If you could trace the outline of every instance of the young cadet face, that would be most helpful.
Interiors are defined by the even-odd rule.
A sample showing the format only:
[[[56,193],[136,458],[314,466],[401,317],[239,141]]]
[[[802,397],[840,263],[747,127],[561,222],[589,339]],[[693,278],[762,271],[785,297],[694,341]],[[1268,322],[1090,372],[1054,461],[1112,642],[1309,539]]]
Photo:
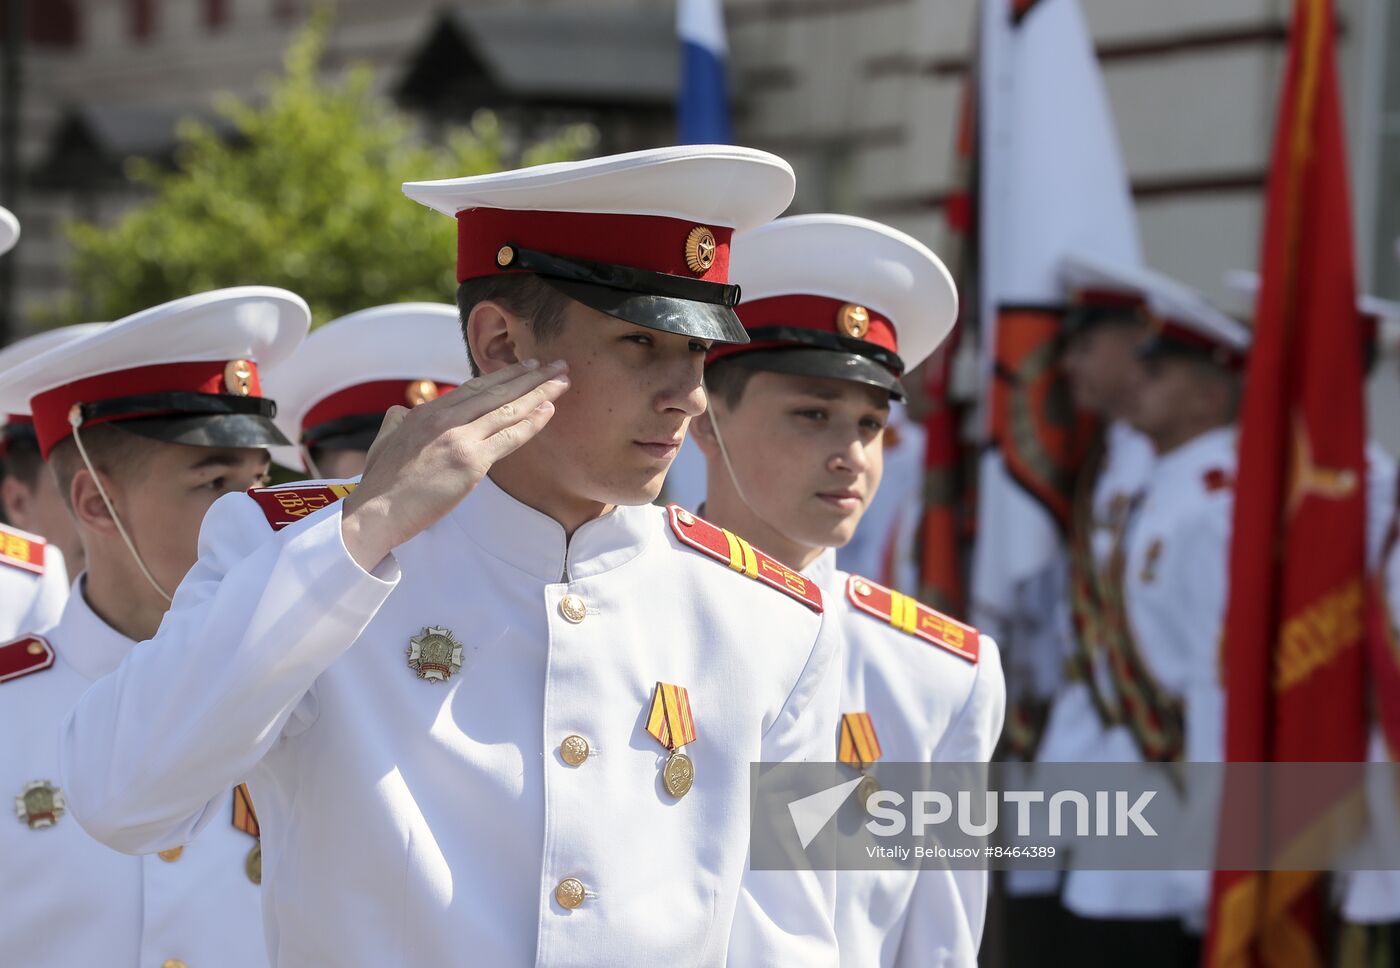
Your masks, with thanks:
[[[651,503],[659,494],[666,474],[689,427],[690,420],[704,411],[706,400],[702,384],[704,360],[710,344],[706,340],[666,333],[625,322],[572,301],[559,332],[540,343],[526,327],[517,333],[516,355],[522,359],[532,356],[544,362],[566,359],[571,387],[555,404],[555,414],[532,443],[516,454],[549,461],[545,470],[578,500],[620,505]]]
[[[1144,363],[1145,377],[1129,416],[1130,423],[1151,440],[1159,453],[1165,453],[1206,431],[1230,422],[1233,417],[1229,376],[1204,362],[1184,357],[1167,355],[1150,359]]]
[[[1095,324],[1069,337],[1060,360],[1067,374],[1076,407],[1113,419],[1124,417],[1132,408],[1133,397],[1143,380],[1143,369],[1135,350],[1146,330],[1142,326],[1123,323]]]
[[[360,476],[364,471],[368,455],[367,451],[352,449],[330,449],[317,452],[315,456],[316,467],[322,477],[328,479],[342,479]]]
[[[218,497],[265,483],[269,461],[267,450],[252,448],[220,448],[198,447],[141,439],[138,454],[122,462],[115,472],[104,476],[111,499],[138,550],[160,586],[172,593],[196,561],[199,531],[205,514]],[[74,508],[80,519],[89,518],[88,531],[96,531],[107,548],[108,560],[125,562],[136,569],[92,487],[84,488],[75,481],[75,498],[84,506]]]
[[[847,380],[759,371],[750,378],[737,404],[732,407],[715,398],[711,417],[727,451],[743,504],[756,519],[745,536],[764,549],[795,543],[807,550],[848,544],[879,485],[883,468],[883,434],[890,412],[888,391]],[[712,467],[723,467],[723,458],[712,430],[696,437]],[[727,473],[709,474],[713,486],[734,488],[735,482]],[[777,533],[765,544],[758,530],[765,525]]]
[[[82,546],[76,535],[73,523],[56,481],[48,466],[38,467],[32,484],[9,474],[0,483],[0,502],[10,523],[23,530],[43,536],[51,544],[58,546],[63,553],[69,574],[75,575],[82,570],[83,562]]]

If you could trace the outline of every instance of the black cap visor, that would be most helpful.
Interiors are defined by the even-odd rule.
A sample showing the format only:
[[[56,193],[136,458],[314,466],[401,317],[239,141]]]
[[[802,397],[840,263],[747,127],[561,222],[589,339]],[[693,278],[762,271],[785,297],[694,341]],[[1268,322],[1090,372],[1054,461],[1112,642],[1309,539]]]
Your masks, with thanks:
[[[834,378],[868,385],[888,391],[894,399],[904,401],[904,390],[899,378],[885,366],[866,356],[848,351],[807,347],[783,347],[745,352],[721,358],[711,365],[731,364],[757,370],[788,374]]]
[[[740,297],[739,287],[611,264],[572,259],[506,245],[501,251],[510,258],[501,267],[532,272],[559,292],[591,308],[627,322],[655,330],[721,343],[747,343],[750,339],[734,311]]]
[[[148,438],[171,443],[202,447],[259,448],[291,445],[272,420],[276,411],[274,402],[265,398],[175,391],[111,399],[78,405],[83,422],[98,420],[119,424],[124,429]]]
[[[265,448],[275,446],[286,446],[290,443],[278,429],[272,419],[258,414],[184,414],[172,416],[144,417],[117,422],[120,427],[147,438],[183,445],[212,448]]]

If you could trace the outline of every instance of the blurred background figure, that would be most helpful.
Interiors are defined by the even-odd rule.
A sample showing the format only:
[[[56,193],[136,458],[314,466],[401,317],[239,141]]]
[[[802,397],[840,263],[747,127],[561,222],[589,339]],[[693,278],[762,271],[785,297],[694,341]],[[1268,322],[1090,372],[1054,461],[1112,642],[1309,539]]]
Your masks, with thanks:
[[[411,408],[434,399],[471,378],[456,306],[426,303],[403,303],[369,308],[336,320],[316,330],[291,356],[265,371],[264,384],[268,395],[278,403],[277,424],[293,446],[273,448],[272,459],[281,466],[313,478],[338,479],[357,477],[363,470],[368,450],[379,430],[385,412],[394,406]]]

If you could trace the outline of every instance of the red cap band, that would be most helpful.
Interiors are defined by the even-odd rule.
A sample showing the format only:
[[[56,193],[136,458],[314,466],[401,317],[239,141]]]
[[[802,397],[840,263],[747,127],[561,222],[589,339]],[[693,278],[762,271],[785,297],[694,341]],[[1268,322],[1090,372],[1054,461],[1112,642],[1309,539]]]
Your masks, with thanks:
[[[1242,349],[1221,341],[1170,318],[1154,317],[1154,325],[1158,337],[1179,345],[1192,348],[1209,354],[1218,358],[1219,363],[1232,369],[1241,367],[1245,363],[1246,355]]]
[[[694,222],[660,216],[510,210],[479,208],[458,212],[458,281],[517,271],[499,267],[498,252],[506,244],[567,258],[609,263],[721,284],[727,284],[731,227],[699,226]],[[707,230],[713,241],[713,260],[701,272],[691,266],[692,234],[698,229]]]
[[[750,331],[779,326],[843,336],[850,336],[840,326],[841,311],[852,303],[829,297],[806,295],[783,295],[742,302],[735,310],[746,330]],[[888,318],[867,307],[868,329],[859,339],[876,345],[893,353],[898,353],[897,329]],[[788,340],[752,341],[745,344],[716,344],[706,359],[711,362],[727,356],[750,351],[786,347],[802,347],[808,344]]]
[[[413,407],[457,388],[455,384],[439,383],[429,380],[397,380],[376,381],[355,385],[336,392],[317,402],[305,415],[300,429],[304,438],[317,427],[345,417],[385,413],[395,405]],[[424,394],[428,384],[434,389]]]
[[[153,365],[112,372],[91,377],[45,391],[34,397],[31,402],[36,433],[42,455],[47,459],[54,446],[71,435],[70,412],[73,406],[132,396],[176,392],[262,397],[257,365],[250,361],[225,361],[221,360]],[[157,411],[110,415],[86,421],[85,426],[149,416],[157,416],[167,412]],[[230,370],[236,362],[244,376],[237,387],[230,384]]]
[[[1081,305],[1130,308],[1143,308],[1146,304],[1144,298],[1138,294],[1119,290],[1099,289],[1090,289],[1077,290],[1074,295],[1074,301]]]

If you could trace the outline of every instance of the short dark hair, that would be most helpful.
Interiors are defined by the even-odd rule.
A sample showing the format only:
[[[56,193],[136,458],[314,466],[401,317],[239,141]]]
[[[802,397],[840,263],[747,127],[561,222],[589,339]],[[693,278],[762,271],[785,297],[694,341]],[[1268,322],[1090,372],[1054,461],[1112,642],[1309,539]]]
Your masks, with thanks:
[[[467,322],[472,311],[479,303],[490,301],[499,303],[511,312],[529,321],[532,332],[538,341],[546,341],[562,331],[564,314],[570,301],[568,297],[532,273],[484,276],[460,282],[457,292],[457,302],[466,352],[473,376],[480,375],[479,366],[472,356],[467,334]]]
[[[109,475],[121,474],[131,465],[140,463],[159,442],[143,437],[121,428],[119,424],[109,423],[81,429],[83,445],[95,469]],[[78,471],[85,467],[75,441],[71,436],[56,444],[50,454],[49,461],[65,504],[69,504],[72,480]]]
[[[30,433],[20,433],[8,439],[3,458],[0,462],[0,481],[11,476],[32,489],[36,486],[44,463],[39,451],[37,441]]]
[[[732,409],[738,406],[749,382],[757,371],[732,359],[721,359],[705,367],[705,386],[708,395],[722,400],[727,407]]]

